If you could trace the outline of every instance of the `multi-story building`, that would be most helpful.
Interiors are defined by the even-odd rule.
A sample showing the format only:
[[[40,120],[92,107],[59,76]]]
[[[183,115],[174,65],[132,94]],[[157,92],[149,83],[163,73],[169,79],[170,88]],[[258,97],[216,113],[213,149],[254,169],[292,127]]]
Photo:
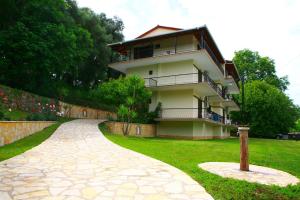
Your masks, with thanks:
[[[120,53],[120,58],[116,61],[111,63],[109,67],[122,72],[128,75],[136,74],[145,79],[145,84],[153,93],[149,106],[149,110],[153,111],[160,101],[162,106],[160,116],[156,120],[158,121],[157,130],[157,135],[161,137],[186,138],[197,139],[220,138],[224,138],[229,136],[229,128],[231,124],[229,117],[229,112],[235,110],[239,110],[239,106],[234,101],[230,95],[239,93],[238,80],[239,82],[239,75],[234,64],[230,61],[225,61],[206,26],[199,27],[185,30],[171,27],[160,26],[158,25],[135,39],[123,42],[114,43],[109,45],[113,51]]]

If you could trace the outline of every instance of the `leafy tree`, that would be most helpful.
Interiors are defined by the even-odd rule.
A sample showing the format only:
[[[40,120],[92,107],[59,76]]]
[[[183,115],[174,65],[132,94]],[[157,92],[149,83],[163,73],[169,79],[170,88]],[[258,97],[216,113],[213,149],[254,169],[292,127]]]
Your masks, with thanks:
[[[291,132],[300,132],[300,120],[299,118],[296,122],[294,127],[292,129],[291,127]],[[300,113],[300,109],[298,107],[298,109]]]
[[[89,90],[100,82],[107,80],[109,75],[112,75],[107,68],[108,62],[110,61],[111,51],[106,44],[123,40],[122,30],[124,29],[123,22],[118,18],[108,18],[103,14],[97,14],[87,8],[78,8],[76,2],[72,0],[32,0],[28,1],[12,0],[8,0],[1,3],[0,10],[0,82],[7,85],[37,93],[45,96],[58,97],[66,94],[71,95],[77,90],[85,91]],[[66,93],[66,89],[59,88],[66,88],[70,91]]]
[[[148,113],[148,103],[151,96],[151,91],[146,88],[145,89],[144,80],[138,76],[132,75],[134,76],[121,77],[118,79],[113,79],[100,85],[98,88],[93,91],[94,98],[98,97],[101,101],[114,106],[117,108],[118,120],[125,122],[124,125],[123,130],[124,135],[128,134],[129,128],[129,124],[132,122],[140,122],[139,119],[145,117],[146,113]]]
[[[239,72],[243,77],[244,74],[244,78],[245,82],[247,82],[255,80],[263,80],[272,85],[273,85],[283,91],[287,89],[287,87],[289,84],[288,80],[286,76],[280,78],[276,75],[275,64],[274,60],[268,57],[264,57],[260,56],[258,52],[252,51],[248,49],[244,49],[236,52],[234,57],[233,60]]]
[[[290,128],[294,127],[295,122],[300,116],[299,110],[288,97],[284,93],[274,86],[270,85],[265,81],[253,81],[245,84],[245,118],[246,122],[250,124],[250,136],[257,137],[274,138],[276,134],[281,133],[287,133]],[[241,120],[240,112],[232,112],[232,118],[237,121]],[[238,101],[241,102],[241,97],[240,95]]]

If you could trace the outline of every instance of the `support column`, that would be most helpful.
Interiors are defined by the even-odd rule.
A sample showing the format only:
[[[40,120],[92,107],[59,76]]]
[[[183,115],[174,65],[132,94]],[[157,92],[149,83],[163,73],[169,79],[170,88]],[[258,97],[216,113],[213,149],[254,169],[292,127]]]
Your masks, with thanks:
[[[249,171],[249,160],[248,143],[248,134],[249,128],[247,127],[240,127],[238,128],[240,140],[240,170],[243,171]]]

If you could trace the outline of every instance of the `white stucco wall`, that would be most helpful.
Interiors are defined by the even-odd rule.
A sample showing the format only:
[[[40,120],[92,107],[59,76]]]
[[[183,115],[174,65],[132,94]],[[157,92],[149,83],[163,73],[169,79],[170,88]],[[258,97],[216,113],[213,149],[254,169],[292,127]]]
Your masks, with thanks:
[[[159,136],[180,137],[190,137],[190,139],[193,135],[193,122],[185,122],[181,121],[173,122],[165,122],[163,121],[159,123],[157,127],[157,135]]]

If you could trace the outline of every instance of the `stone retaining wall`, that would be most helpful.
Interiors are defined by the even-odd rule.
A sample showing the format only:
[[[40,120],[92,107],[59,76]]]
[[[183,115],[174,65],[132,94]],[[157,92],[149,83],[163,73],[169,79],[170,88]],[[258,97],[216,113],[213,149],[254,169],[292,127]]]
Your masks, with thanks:
[[[49,121],[0,121],[0,146],[7,144],[13,143],[13,142],[23,138],[32,134],[39,131],[57,122]]]
[[[131,123],[129,127],[129,134],[130,136],[149,137],[155,137],[156,135],[156,125],[154,124],[139,124]],[[124,123],[122,122],[105,122],[110,132],[116,134],[123,135],[123,127]]]
[[[112,112],[102,110],[98,109],[94,109],[92,108],[75,105],[59,101],[59,104],[60,112],[63,113],[63,116],[71,118],[78,118],[97,119],[108,119],[109,117],[116,118],[116,114]]]

